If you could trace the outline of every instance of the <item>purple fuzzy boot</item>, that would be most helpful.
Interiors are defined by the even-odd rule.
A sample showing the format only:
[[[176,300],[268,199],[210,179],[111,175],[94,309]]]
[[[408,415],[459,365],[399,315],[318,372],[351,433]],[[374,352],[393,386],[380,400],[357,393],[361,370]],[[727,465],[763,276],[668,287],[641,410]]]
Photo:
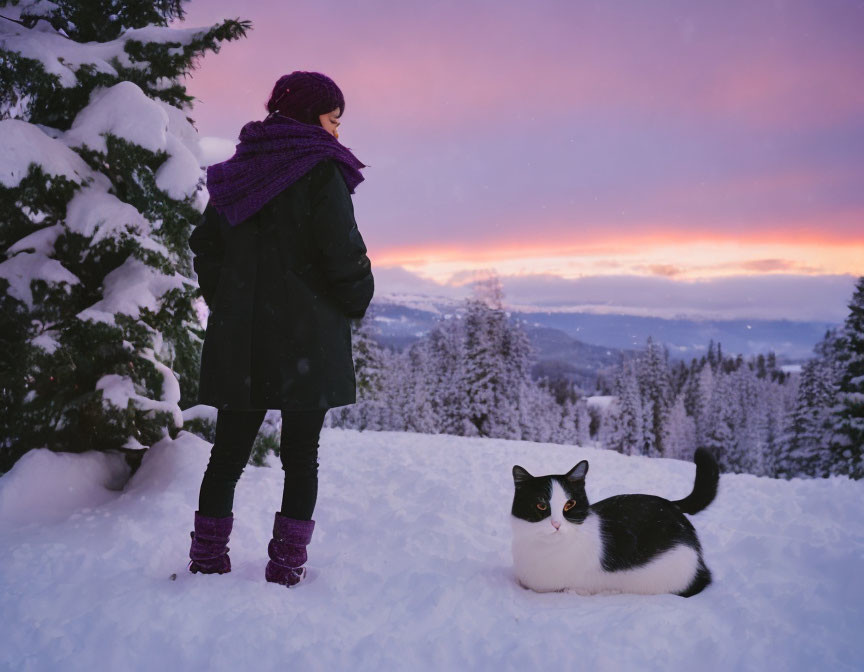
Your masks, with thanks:
[[[307,570],[303,566],[307,559],[306,547],[310,542],[315,520],[300,520],[289,518],[277,512],[274,519],[273,536],[268,546],[268,554],[270,559],[266,567],[265,574],[266,581],[282,584],[290,587],[296,584],[304,578]]]
[[[226,517],[219,518],[203,516],[196,510],[194,522],[195,531],[190,533],[192,540],[189,557],[191,558],[188,568],[192,573],[216,573],[220,574],[230,572],[231,568],[227,545],[233,524],[233,514]]]

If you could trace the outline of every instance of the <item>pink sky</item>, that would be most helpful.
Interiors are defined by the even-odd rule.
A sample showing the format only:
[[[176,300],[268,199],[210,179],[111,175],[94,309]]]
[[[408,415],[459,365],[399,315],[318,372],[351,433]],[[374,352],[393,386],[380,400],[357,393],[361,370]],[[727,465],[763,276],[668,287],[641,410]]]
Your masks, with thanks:
[[[368,167],[354,197],[358,224],[382,277],[416,277],[418,288],[452,289],[473,269],[494,268],[511,280],[532,275],[566,281],[594,275],[661,276],[681,282],[706,281],[740,275],[838,276],[864,273],[864,5],[846,0],[691,2],[416,2],[401,0],[230,3],[224,0],[194,0],[187,5],[186,27],[238,16],[254,22],[248,37],[206,57],[186,85],[198,100],[193,114],[202,135],[234,139],[245,121],[264,118],[263,105],[276,77],[293,70],[318,70],[334,78],[347,98],[339,139]],[[849,296],[839,290],[831,315],[841,315]]]

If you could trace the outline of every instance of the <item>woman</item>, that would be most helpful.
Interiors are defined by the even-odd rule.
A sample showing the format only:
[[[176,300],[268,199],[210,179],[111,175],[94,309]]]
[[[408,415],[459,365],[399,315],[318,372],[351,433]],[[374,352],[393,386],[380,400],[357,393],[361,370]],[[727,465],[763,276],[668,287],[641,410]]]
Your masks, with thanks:
[[[188,564],[191,572],[224,573],[231,570],[227,544],[233,524],[233,493],[268,408],[282,410],[281,459],[285,479],[281,509],[275,516],[265,580],[292,587],[305,576],[306,549],[314,527],[312,516],[317,497],[318,441],[327,409],[356,402],[349,319],[363,317],[373,295],[374,283],[366,248],[355,221],[350,193],[364,179],[358,170],[366,166],[336,139],[346,102],[333,80],[320,73],[296,71],[277,80],[267,104],[268,118],[244,125],[234,157],[208,168],[206,180],[211,199],[189,240],[201,292],[211,310],[202,351],[199,402],[218,408],[215,443],[201,485]]]

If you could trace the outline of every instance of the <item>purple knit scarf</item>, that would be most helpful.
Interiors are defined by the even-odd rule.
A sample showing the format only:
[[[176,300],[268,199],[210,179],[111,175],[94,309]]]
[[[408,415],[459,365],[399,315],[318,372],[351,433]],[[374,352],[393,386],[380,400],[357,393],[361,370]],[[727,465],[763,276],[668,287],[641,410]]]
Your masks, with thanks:
[[[252,121],[243,126],[234,155],[226,161],[209,166],[207,170],[207,186],[213,206],[228,219],[231,226],[235,226],[259,210],[276,195],[307,173],[312,167],[325,158],[335,158],[351,194],[364,178],[358,170],[366,166],[355,157],[352,152],[322,127],[304,123],[275,112],[262,121]]]

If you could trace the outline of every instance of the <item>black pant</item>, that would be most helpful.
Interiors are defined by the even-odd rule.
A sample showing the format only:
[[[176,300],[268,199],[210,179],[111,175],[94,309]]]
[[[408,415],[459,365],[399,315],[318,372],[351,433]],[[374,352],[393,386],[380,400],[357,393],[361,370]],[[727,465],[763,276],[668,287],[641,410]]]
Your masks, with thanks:
[[[199,511],[201,515],[213,517],[226,517],[232,514],[235,487],[248,461],[261,424],[266,414],[266,410],[240,410],[218,409],[216,435],[209,462],[202,481],[199,497]],[[317,498],[318,472],[318,443],[327,409],[303,411],[283,411],[280,456],[284,473],[284,483],[281,513],[285,516],[300,520],[311,520]]]

